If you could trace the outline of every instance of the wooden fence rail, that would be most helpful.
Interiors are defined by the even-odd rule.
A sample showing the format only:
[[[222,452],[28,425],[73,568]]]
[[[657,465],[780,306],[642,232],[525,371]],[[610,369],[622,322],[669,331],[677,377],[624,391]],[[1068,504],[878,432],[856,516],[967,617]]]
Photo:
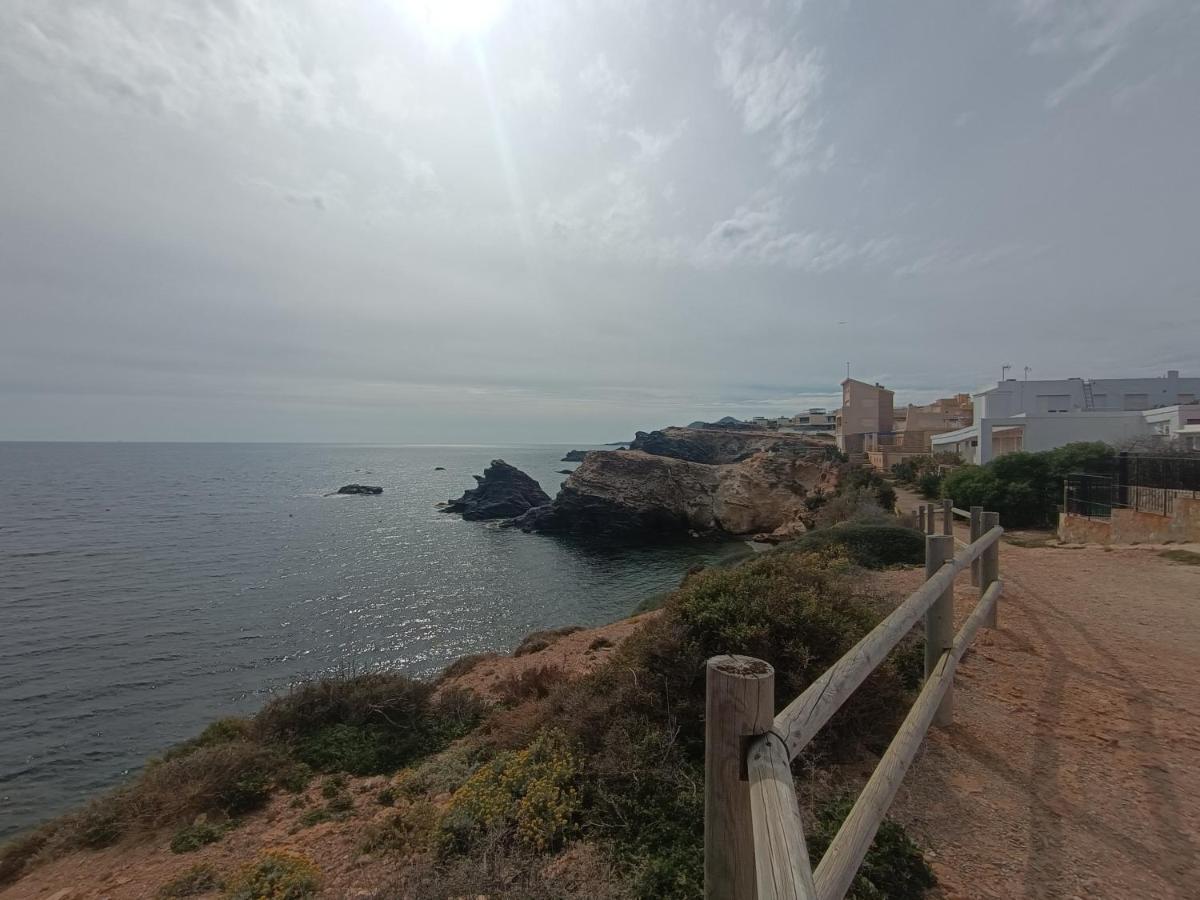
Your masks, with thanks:
[[[926,581],[774,718],[774,671],[767,662],[747,657],[723,656],[709,660],[707,690],[705,826],[705,895],[708,900],[843,900],[887,810],[930,725],[949,725],[953,715],[953,676],[958,663],[980,626],[994,627],[1002,584],[999,578],[999,541],[1002,534],[997,514],[976,507],[963,512],[946,500],[942,506],[944,534],[933,535],[934,507],[928,504],[921,519],[926,531]],[[790,763],[921,618],[925,617],[925,684],[903,724],[814,872],[806,848]],[[955,577],[970,566],[981,598],[956,635],[953,626],[953,594]],[[954,514],[971,521],[971,541],[956,554],[951,528]]]

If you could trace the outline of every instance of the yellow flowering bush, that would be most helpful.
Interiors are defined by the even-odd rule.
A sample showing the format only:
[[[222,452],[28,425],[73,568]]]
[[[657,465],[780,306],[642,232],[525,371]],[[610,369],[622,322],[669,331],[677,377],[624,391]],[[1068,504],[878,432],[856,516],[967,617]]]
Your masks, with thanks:
[[[527,748],[501,754],[473,774],[453,795],[442,826],[444,843],[450,847],[470,844],[480,833],[499,829],[509,831],[520,845],[535,852],[545,851],[561,843],[569,832],[580,802],[576,785],[579,775],[579,762],[565,736],[559,730],[542,730]]]
[[[321,876],[320,869],[305,856],[283,850],[270,850],[240,869],[227,886],[225,900],[305,900],[315,895],[320,886]]]

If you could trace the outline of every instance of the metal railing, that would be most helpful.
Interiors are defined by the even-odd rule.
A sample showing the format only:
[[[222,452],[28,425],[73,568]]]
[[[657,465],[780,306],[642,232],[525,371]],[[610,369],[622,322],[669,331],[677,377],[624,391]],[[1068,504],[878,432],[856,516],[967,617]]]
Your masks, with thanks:
[[[1003,584],[999,579],[999,542],[1003,532],[995,512],[955,510],[949,500],[942,503],[944,534],[926,534],[926,582],[778,714],[774,715],[774,669],[765,661],[743,656],[715,656],[707,663],[705,786],[705,897],[711,900],[841,900],[849,889],[890,804],[930,725],[949,725],[953,716],[953,676],[957,665],[980,627],[996,627],[997,607]],[[806,847],[790,763],[921,618],[925,621],[925,685],[818,866],[813,870]],[[954,634],[954,581],[959,572],[978,566],[979,603]],[[955,555],[951,524],[954,514],[972,519],[972,542]],[[933,506],[925,507],[925,526],[932,529]]]

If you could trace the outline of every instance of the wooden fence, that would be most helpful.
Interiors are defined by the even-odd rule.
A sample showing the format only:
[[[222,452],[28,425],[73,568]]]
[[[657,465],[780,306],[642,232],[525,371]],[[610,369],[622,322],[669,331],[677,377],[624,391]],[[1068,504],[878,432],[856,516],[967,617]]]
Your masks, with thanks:
[[[997,605],[1003,586],[999,579],[999,514],[974,507],[968,512],[941,502],[942,534],[934,534],[936,515],[934,504],[921,506],[918,521],[926,536],[926,581],[777,716],[774,712],[774,671],[766,661],[730,654],[708,660],[707,672],[705,791],[705,897],[715,900],[843,900],[930,724],[949,725],[953,715],[953,676],[958,663],[980,626],[996,627]],[[810,864],[790,763],[922,616],[925,622],[925,684],[900,728],[814,872]],[[981,599],[955,635],[953,597],[955,577],[970,566]],[[954,515],[970,520],[970,540],[955,554]]]

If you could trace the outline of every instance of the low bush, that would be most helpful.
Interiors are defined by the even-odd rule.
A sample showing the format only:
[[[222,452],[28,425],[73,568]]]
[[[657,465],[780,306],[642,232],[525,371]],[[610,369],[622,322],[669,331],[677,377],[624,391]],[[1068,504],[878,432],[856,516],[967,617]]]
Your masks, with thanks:
[[[820,529],[847,522],[864,524],[883,524],[894,523],[894,517],[879,504],[876,490],[863,487],[851,487],[831,498],[818,509],[813,517],[813,524]]]
[[[878,830],[867,854],[846,896],[848,900],[920,900],[937,881],[920,851],[899,824],[885,818]],[[816,827],[805,838],[813,866],[821,859],[853,805],[850,798],[841,798],[821,806],[817,811]]]
[[[410,853],[425,850],[432,846],[441,820],[441,813],[435,805],[425,800],[418,800],[406,805],[380,822],[372,822],[365,830],[361,850],[366,853],[377,853],[387,851]]]
[[[200,895],[219,889],[222,883],[219,874],[211,864],[199,863],[187,869],[178,876],[161,886],[156,895],[159,900],[172,900]]]
[[[924,562],[924,537],[917,531],[900,525],[847,523],[833,527],[821,529],[804,534],[787,547],[791,550],[806,552],[824,552],[835,549],[845,552],[854,563],[870,568],[881,568],[892,565],[916,565]]]
[[[1005,527],[1044,526],[1053,524],[1062,498],[1063,482],[1067,475],[1077,472],[1101,474],[1111,471],[1114,464],[1112,448],[1105,444],[1080,442],[1065,445],[1050,451],[1010,453],[999,457],[982,466],[964,466],[949,473],[941,483],[941,496],[950,498],[961,508],[979,505],[999,513],[1001,522]]]
[[[943,478],[937,471],[926,471],[920,475],[916,481],[917,490],[921,493],[922,497],[929,500],[937,499],[940,495],[940,490]]]
[[[517,846],[533,852],[542,852],[561,845],[572,827],[579,803],[577,783],[579,776],[578,761],[565,735],[558,730],[543,730],[524,749],[501,753],[471,776],[454,794],[441,824],[443,844],[447,849],[461,851],[468,849],[484,834],[496,832],[509,836]]]
[[[317,771],[341,771],[359,775],[391,773],[413,760],[437,751],[472,728],[482,715],[482,704],[463,691],[446,691],[435,702],[431,685],[396,674],[374,673],[350,677],[325,679],[304,684],[288,695],[271,701],[255,719],[255,732],[263,742],[289,744],[297,758]]]
[[[220,840],[228,830],[228,826],[212,823],[201,819],[178,830],[172,839],[169,846],[172,852],[177,853],[192,852]]]
[[[264,853],[238,871],[228,884],[225,896],[226,900],[305,900],[315,895],[320,888],[321,876],[320,869],[305,856],[285,851],[277,850]]]
[[[442,752],[424,760],[414,767],[405,770],[397,775],[394,784],[398,793],[405,797],[436,796],[451,792],[466,781],[478,768],[481,762],[473,748],[464,742],[453,745]]]
[[[879,507],[886,511],[892,511],[896,503],[895,489],[874,469],[862,466],[845,465],[841,469],[836,494],[842,494],[855,489],[864,489],[870,493]]]
[[[500,654],[492,652],[487,652],[462,656],[452,662],[441,672],[440,679],[444,681],[465,676],[481,663],[501,658]]]
[[[583,626],[574,625],[545,630],[534,632],[528,635],[521,641],[511,655],[517,657],[544,650],[563,637],[584,630]]]
[[[497,683],[496,689],[503,703],[516,704],[532,698],[541,698],[547,696],[553,686],[562,681],[566,676],[560,666],[539,666],[526,669],[516,674],[508,674]]]

